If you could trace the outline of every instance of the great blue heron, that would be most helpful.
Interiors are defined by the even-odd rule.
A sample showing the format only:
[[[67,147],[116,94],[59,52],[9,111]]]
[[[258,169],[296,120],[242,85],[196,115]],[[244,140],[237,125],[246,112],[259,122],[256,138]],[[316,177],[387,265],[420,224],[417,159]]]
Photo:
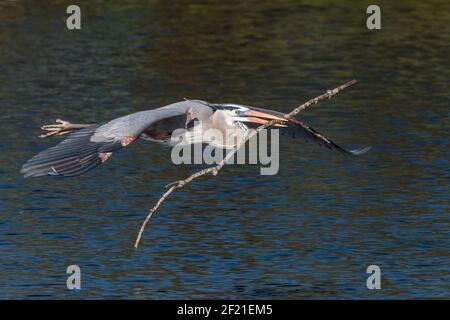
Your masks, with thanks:
[[[173,133],[178,129],[186,129],[184,139],[188,144],[198,142],[198,137],[202,137],[202,142],[215,144],[225,148],[233,147],[242,140],[247,138],[253,124],[263,124],[271,120],[277,120],[275,126],[280,129],[280,133],[294,136],[298,135],[345,154],[358,155],[366,152],[368,148],[357,150],[348,151],[340,147],[324,136],[297,118],[286,119],[285,114],[271,110],[236,104],[214,104],[198,100],[187,100],[168,105],[160,108],[135,113],[120,117],[105,123],[95,124],[74,124],[58,119],[57,123],[41,127],[47,132],[39,137],[59,136],[69,134],[67,138],[55,146],[41,152],[24,164],[21,170],[25,177],[35,177],[47,175],[68,176],[80,175],[104,162],[116,151],[127,146],[138,138],[166,143],[170,141]],[[222,142],[205,140],[202,132],[209,129],[220,130],[226,138]]]

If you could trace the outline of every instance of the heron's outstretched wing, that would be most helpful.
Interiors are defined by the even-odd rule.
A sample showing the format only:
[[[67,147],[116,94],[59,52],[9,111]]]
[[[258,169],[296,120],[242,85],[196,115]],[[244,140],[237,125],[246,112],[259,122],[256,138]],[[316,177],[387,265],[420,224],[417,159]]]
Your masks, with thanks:
[[[184,101],[156,109],[139,112],[121,117],[108,122],[73,132],[65,139],[57,145],[39,153],[23,165],[21,172],[25,177],[35,177],[47,175],[68,176],[80,175],[104,162],[116,151],[130,144],[145,132],[151,134],[163,136],[178,128],[183,128],[188,117],[206,117],[211,110],[203,104],[193,101]]]
[[[83,173],[97,166],[106,160],[112,152],[122,147],[119,141],[113,139],[96,142],[91,141],[91,138],[101,125],[94,126],[71,133],[69,136],[57,145],[41,152],[26,162],[23,166],[20,172],[26,177],[35,177],[47,175],[68,176],[75,176]]]
[[[368,147],[356,150],[347,150],[341,147],[335,143],[330,139],[326,137],[314,129],[297,118],[293,118],[286,121],[286,127],[273,127],[279,129],[281,134],[284,135],[290,136],[294,138],[301,136],[306,140],[313,141],[320,145],[324,146],[331,150],[335,150],[339,151],[344,154],[353,155],[360,155],[365,153],[371,149],[371,147]],[[251,109],[275,115],[281,117],[285,117],[286,115],[282,113],[275,111],[266,109],[251,107]]]
[[[336,150],[344,154],[353,155],[360,155],[365,153],[371,149],[371,147],[368,147],[356,150],[347,150],[341,147],[328,138],[323,135],[314,129],[298,119],[294,118],[289,120],[286,128],[280,128],[280,133],[283,135],[288,135],[294,138],[298,136],[302,136],[306,140],[314,141],[318,144],[326,147],[331,150]]]

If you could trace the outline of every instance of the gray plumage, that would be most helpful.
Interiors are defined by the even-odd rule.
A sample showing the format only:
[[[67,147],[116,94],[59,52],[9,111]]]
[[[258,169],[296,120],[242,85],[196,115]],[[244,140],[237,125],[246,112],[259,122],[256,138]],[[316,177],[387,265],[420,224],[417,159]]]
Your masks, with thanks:
[[[76,125],[60,120],[58,125],[47,125],[42,128],[51,132],[43,137],[68,133],[68,137],[57,145],[39,153],[23,165],[21,172],[25,177],[35,177],[47,175],[68,176],[76,176],[92,169],[105,161],[116,151],[126,146],[139,138],[167,143],[176,135],[177,129],[182,129],[182,137],[188,145],[201,141],[225,148],[233,147],[235,143],[245,139],[250,130],[247,124],[260,124],[274,119],[280,122],[276,125],[282,133],[294,137],[299,135],[308,140],[312,140],[330,149],[337,150],[345,154],[358,155],[367,152],[368,148],[359,150],[347,151],[298,119],[286,119],[283,113],[265,109],[234,104],[212,104],[198,100],[190,100],[176,103],[156,109],[138,112],[114,119],[108,122],[94,125]],[[220,142],[206,139],[203,134],[208,129],[220,130],[224,135],[224,140]]]
[[[169,129],[172,124],[168,119],[176,119],[180,117],[185,119],[189,109],[191,109],[193,113],[200,120],[204,119],[212,115],[213,112],[211,108],[204,104],[194,100],[193,100],[174,103],[157,109],[142,111],[127,115],[114,119],[98,128],[92,138],[92,141],[102,141],[109,138],[118,139],[127,136],[138,136],[146,129],[157,122],[166,120],[168,129]]]

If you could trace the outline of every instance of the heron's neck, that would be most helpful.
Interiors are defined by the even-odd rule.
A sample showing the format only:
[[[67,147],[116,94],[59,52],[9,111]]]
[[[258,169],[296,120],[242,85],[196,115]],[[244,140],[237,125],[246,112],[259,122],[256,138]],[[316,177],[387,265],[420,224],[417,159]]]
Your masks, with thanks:
[[[245,141],[250,133],[250,129],[243,123],[238,121],[236,123],[239,128],[240,128],[241,132],[241,143],[245,142]]]

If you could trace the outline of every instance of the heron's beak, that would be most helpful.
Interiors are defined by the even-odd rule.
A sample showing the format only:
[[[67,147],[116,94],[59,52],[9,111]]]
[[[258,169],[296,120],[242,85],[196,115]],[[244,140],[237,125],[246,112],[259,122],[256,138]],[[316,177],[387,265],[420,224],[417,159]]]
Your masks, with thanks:
[[[262,124],[266,124],[267,123],[271,120],[277,120],[283,123],[286,122],[286,119],[271,114],[253,110],[249,110],[244,112],[243,117],[241,117],[237,118],[241,121],[246,122],[250,122]],[[286,127],[286,125],[280,123],[276,123],[275,126],[282,127]]]

